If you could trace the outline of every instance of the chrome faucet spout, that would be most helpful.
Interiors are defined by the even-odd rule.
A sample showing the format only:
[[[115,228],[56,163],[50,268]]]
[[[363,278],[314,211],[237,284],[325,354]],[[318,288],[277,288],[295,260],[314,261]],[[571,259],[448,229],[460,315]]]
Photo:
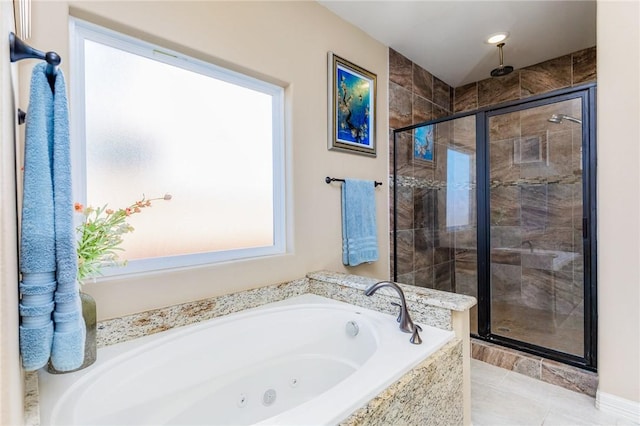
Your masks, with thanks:
[[[530,240],[526,240],[521,243],[521,246],[528,245],[531,253],[533,253],[533,246]]]
[[[412,334],[411,343],[420,344],[421,340],[418,335],[419,327],[413,323],[408,311],[405,297],[403,291],[397,284],[390,281],[381,281],[374,284],[365,290],[365,296],[371,296],[380,289],[386,287],[394,288],[400,297],[400,314],[398,318],[399,328],[404,332]]]

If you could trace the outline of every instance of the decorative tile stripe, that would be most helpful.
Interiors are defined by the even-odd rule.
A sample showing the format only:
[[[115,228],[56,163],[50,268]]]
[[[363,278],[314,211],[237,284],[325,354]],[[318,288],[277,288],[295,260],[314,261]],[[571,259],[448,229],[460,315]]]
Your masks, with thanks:
[[[572,175],[552,176],[525,178],[521,178],[511,181],[502,181],[494,180],[490,181],[490,188],[512,187],[546,185],[553,184],[571,184],[580,183],[582,179],[581,175],[570,174]],[[398,175],[397,180],[398,187],[403,187],[417,189],[433,189],[437,190],[446,189],[454,189],[458,190],[465,189],[470,190],[476,188],[476,183],[472,182],[456,183],[452,185],[448,185],[446,181],[441,181],[433,179],[420,178]],[[392,175],[389,179],[389,187],[394,187],[395,183]]]
[[[529,185],[533,186],[537,185],[560,184],[574,184],[582,181],[581,175],[571,175],[525,178],[520,178],[514,181],[490,181],[490,188],[507,187],[516,187],[525,185]]]
[[[412,177],[412,176],[397,175],[396,177],[398,186],[401,187],[417,188],[434,189],[442,189],[447,187],[446,181],[441,181],[433,179],[421,178]],[[389,178],[389,184],[392,188],[395,184],[392,174]]]

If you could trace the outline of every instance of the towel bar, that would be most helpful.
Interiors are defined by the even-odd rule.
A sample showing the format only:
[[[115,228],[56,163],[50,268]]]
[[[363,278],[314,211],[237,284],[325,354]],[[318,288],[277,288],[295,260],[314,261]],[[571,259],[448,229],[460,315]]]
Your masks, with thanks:
[[[48,81],[53,93],[54,90],[55,78],[57,73],[57,69],[61,61],[61,57],[55,52],[51,51],[45,53],[33,48],[24,42],[12,32],[9,33],[10,53],[10,62],[16,62],[25,59],[36,59],[45,60],[47,64],[46,72]]]
[[[334,181],[345,182],[345,179],[327,177],[326,176],[325,181],[328,185],[329,184]],[[375,187],[380,186],[383,184],[382,182],[374,181],[374,185]]]

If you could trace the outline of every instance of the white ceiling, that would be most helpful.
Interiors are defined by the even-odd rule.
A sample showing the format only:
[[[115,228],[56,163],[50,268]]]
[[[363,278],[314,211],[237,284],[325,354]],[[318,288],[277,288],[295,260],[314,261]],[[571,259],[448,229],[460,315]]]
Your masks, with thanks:
[[[596,1],[563,0],[531,1],[508,0],[498,1],[467,1],[460,0],[438,1],[431,0],[415,1],[382,1],[320,0],[319,3],[367,33],[375,39],[399,52],[453,87],[488,78],[491,70],[499,65],[498,47],[485,43],[486,37],[501,30],[511,33],[504,48],[504,64],[518,69],[564,55],[596,44]]]

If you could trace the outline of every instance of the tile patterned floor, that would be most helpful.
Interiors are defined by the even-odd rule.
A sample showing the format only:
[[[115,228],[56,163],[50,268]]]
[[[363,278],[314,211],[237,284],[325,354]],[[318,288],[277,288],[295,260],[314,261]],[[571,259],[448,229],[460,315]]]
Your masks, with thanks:
[[[520,425],[535,426],[571,426],[575,425],[604,426],[630,426],[639,424],[601,411],[596,408],[594,398],[537,380],[524,375],[472,359],[471,363],[472,395],[472,422],[474,426]]]

